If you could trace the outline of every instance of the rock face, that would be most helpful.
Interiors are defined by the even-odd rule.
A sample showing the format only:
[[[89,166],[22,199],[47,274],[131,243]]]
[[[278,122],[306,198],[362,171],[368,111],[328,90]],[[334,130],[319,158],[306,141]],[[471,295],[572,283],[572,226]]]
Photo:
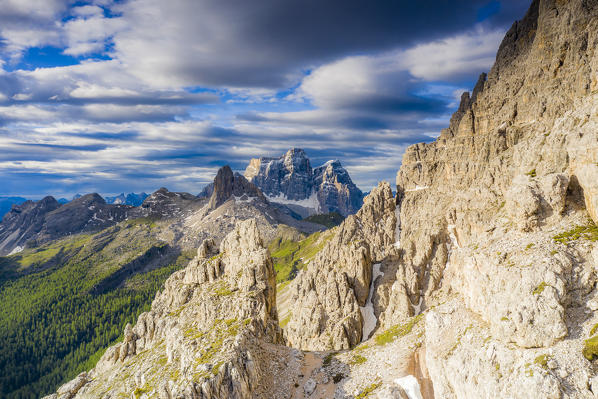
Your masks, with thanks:
[[[317,167],[313,170],[314,187],[320,206],[320,213],[338,212],[345,216],[352,214],[361,208],[363,201],[363,194],[355,185],[352,181],[347,171],[342,166],[338,160],[328,162],[321,166]]]
[[[598,1],[535,0],[524,18],[511,27],[498,51],[497,61],[488,75],[482,75],[472,94],[465,94],[449,125],[434,143],[413,145],[406,152],[396,181],[400,208],[400,246],[397,273],[381,322],[385,327],[425,310],[426,314],[426,363],[433,381],[435,398],[494,397],[594,397],[588,388],[593,366],[583,358],[581,349],[596,318],[582,310],[595,295],[596,275],[592,239],[573,232],[593,230],[589,217],[596,221],[596,183],[598,176]],[[446,305],[430,308],[445,301]]]
[[[6,255],[19,246],[23,247],[28,240],[36,235],[42,230],[44,223],[46,214],[55,210],[62,206],[52,197],[46,197],[39,201],[27,201],[20,205],[14,206],[11,211],[7,213],[0,224],[0,254]]]
[[[251,198],[256,198],[264,202],[265,198],[261,191],[253,184],[248,182],[246,178],[239,174],[234,174],[228,165],[220,168],[214,181],[210,196],[209,207],[211,209],[215,209],[233,196],[242,200],[247,201]]]
[[[27,245],[38,245],[62,237],[66,235],[100,230],[113,225],[126,218],[132,208],[127,206],[106,204],[103,198],[97,194],[89,194],[78,198],[64,205],[59,204],[53,197],[47,197],[38,202],[28,201],[21,205],[13,208],[5,217],[0,225],[0,255],[5,255],[19,247],[23,248]]]
[[[95,368],[61,387],[51,398],[89,398],[125,396],[167,398],[247,398],[286,397],[279,392],[290,391],[290,382],[272,382],[272,375],[277,372],[276,366],[289,352],[271,345],[281,342],[282,337],[278,325],[275,296],[275,276],[271,259],[261,240],[255,221],[249,220],[241,223],[221,242],[219,250],[210,241],[201,246],[197,256],[185,269],[175,273],[166,282],[164,291],[157,295],[150,311],[142,314],[134,326],[126,325],[123,342],[108,349]]]
[[[339,226],[335,229],[335,234],[308,266],[306,270],[302,270],[291,284],[293,308],[289,322],[285,329],[287,340],[291,346],[305,350],[349,349],[362,341],[363,326],[364,322],[361,307],[365,307],[370,292],[373,264],[382,260],[393,247],[396,224],[395,205],[389,183],[382,183],[365,199],[363,208],[355,215],[351,215]]]
[[[363,195],[359,189],[353,183],[348,173],[341,165],[339,161],[331,161],[319,167],[312,169],[309,159],[302,149],[291,149],[283,156],[279,158],[264,158],[252,159],[244,174],[247,179],[261,189],[264,194],[272,201],[282,203],[304,216],[320,213],[338,212],[344,216],[357,212],[362,205]]]
[[[144,200],[139,209],[134,211],[134,215],[139,216],[145,216],[171,218],[183,215],[189,208],[193,209],[203,203],[195,196],[191,194],[182,192],[171,192],[167,189],[163,187],[150,195]]]

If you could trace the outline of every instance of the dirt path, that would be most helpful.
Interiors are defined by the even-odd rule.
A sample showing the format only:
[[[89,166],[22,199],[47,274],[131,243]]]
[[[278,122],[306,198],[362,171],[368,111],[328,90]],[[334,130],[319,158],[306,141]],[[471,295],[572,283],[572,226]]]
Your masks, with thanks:
[[[325,373],[321,371],[323,360],[325,353],[311,352],[305,352],[302,365],[301,372],[299,379],[292,396],[292,399],[302,399],[306,398],[321,399],[334,398],[335,385],[332,380],[327,377]],[[308,396],[305,392],[305,389],[309,384],[310,379],[317,384],[312,394]]]

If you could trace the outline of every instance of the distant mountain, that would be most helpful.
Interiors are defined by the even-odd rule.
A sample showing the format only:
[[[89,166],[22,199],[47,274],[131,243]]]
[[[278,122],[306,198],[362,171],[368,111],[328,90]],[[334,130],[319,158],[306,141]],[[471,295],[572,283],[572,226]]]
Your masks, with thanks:
[[[303,149],[290,149],[286,154],[278,158],[253,158],[243,174],[247,180],[259,187],[270,201],[283,204],[305,217],[310,215],[337,212],[344,216],[357,212],[363,203],[363,194],[352,181],[348,173],[338,160],[330,161],[321,166],[312,169],[309,159]]]
[[[9,212],[14,204],[19,205],[25,202],[26,200],[25,198],[19,197],[0,197],[0,220],[2,219],[5,214]]]
[[[127,194],[121,193],[120,195],[116,196],[109,197],[105,197],[106,203],[111,204],[117,204],[135,206],[135,207],[140,206],[143,202],[149,195],[144,192],[140,193],[131,193]]]
[[[201,200],[197,197],[189,193],[181,192],[171,192],[167,189],[163,187],[145,198],[138,212],[139,216],[154,217],[163,217],[170,218],[182,215],[184,211],[194,209],[200,204],[202,204]]]
[[[27,201],[20,205],[13,207],[11,211],[7,213],[0,224],[0,256],[20,251],[28,245],[38,245],[61,237],[78,233],[96,231],[111,226],[122,220],[126,219],[128,215],[134,208],[127,206],[106,204],[105,200],[97,194],[86,194],[62,206],[54,197],[49,196],[39,201]]]

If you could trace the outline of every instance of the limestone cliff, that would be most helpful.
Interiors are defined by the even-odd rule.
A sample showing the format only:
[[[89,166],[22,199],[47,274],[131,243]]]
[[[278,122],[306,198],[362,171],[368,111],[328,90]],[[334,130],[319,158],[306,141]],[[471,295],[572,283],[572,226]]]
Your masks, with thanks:
[[[593,305],[597,265],[595,235],[598,166],[598,1],[535,0],[524,18],[511,27],[500,47],[495,64],[487,76],[482,74],[472,94],[465,94],[449,125],[434,143],[413,145],[406,152],[396,180],[400,207],[400,257],[392,296],[381,322],[384,327],[425,309],[426,359],[436,398],[495,397],[592,397],[597,391],[594,366],[583,355],[584,341],[594,335],[588,331],[596,323]]]
[[[291,284],[292,299],[293,307],[290,320],[285,330],[286,336],[290,345],[305,350],[348,349],[362,342],[364,320],[360,307],[365,307],[370,291],[373,264],[381,261],[393,247],[396,223],[394,199],[389,183],[382,183],[366,197],[363,208],[355,215],[351,215],[337,228],[333,237]]]

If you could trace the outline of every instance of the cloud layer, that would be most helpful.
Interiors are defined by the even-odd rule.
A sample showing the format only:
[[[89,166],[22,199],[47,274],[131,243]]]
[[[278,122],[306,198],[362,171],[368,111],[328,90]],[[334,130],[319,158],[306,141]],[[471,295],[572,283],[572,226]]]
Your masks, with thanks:
[[[61,0],[0,0],[0,178],[3,182],[0,195],[70,195],[76,192],[150,191],[164,185],[171,189],[197,192],[212,179],[218,166],[228,163],[240,170],[251,157],[279,155],[292,146],[305,148],[316,163],[338,157],[365,191],[381,179],[393,180],[404,150],[411,143],[431,140],[445,124],[461,92],[471,87],[479,74],[489,69],[503,34],[514,19],[522,17],[526,5],[512,0],[435,1],[423,8],[417,2],[395,1],[368,3],[356,0],[334,1],[299,0],[250,2],[238,0],[234,2],[178,0],[79,1]]]

